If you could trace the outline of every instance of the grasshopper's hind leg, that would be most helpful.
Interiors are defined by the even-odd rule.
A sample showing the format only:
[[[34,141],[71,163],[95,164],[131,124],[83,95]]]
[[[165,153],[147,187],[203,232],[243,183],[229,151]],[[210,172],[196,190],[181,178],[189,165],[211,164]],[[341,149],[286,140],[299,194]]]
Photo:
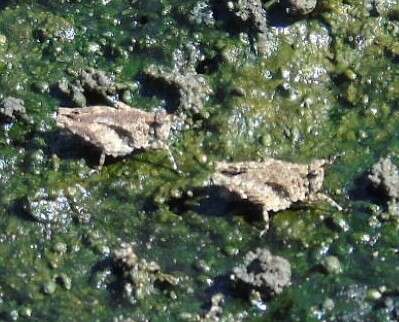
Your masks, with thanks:
[[[339,204],[330,197],[327,195],[323,193],[317,193],[312,197],[310,201],[321,201],[326,202],[331,206],[335,208],[339,211],[342,211],[343,209]]]

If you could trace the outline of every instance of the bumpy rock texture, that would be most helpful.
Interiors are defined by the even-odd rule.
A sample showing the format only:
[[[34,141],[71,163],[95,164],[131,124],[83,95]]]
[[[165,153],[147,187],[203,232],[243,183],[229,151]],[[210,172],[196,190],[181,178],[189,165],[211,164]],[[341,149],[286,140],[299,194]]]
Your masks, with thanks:
[[[392,161],[390,157],[381,158],[372,168],[368,177],[373,187],[384,195],[388,199],[399,199],[399,171],[396,165]]]
[[[90,219],[90,214],[87,209],[87,204],[91,195],[82,187],[78,185],[72,187],[66,191],[60,191],[50,196],[47,190],[43,188],[38,190],[34,195],[27,198],[24,203],[24,209],[35,221],[47,224],[54,224],[66,226],[74,219],[82,223],[87,223]]]
[[[91,69],[81,70],[77,75],[76,81],[70,82],[64,80],[59,82],[57,85],[58,90],[63,94],[70,99],[73,105],[79,107],[83,107],[87,106],[89,100],[92,98],[99,100],[105,103],[112,105],[117,102],[123,91],[130,89],[128,85],[115,82],[114,78],[99,70]]]
[[[371,4],[376,12],[380,15],[382,16],[386,16],[397,15],[399,12],[399,3],[395,0],[371,0]]]
[[[243,290],[245,296],[251,296],[255,293],[259,294],[261,299],[267,299],[276,295],[281,294],[284,288],[290,285],[291,279],[291,267],[289,262],[284,258],[277,256],[273,256],[268,249],[263,249],[257,248],[255,252],[249,251],[245,257],[243,264],[238,266],[233,269],[232,279],[238,288],[238,289]]]
[[[28,120],[24,103],[25,102],[21,99],[13,97],[7,97],[3,99],[2,99],[0,103],[0,117],[6,121],[12,121],[17,119],[21,119]]]
[[[224,306],[225,296],[221,293],[217,293],[212,296],[210,306],[206,313],[202,314],[183,313],[180,317],[182,320],[190,322],[238,322],[242,321],[246,315],[245,313],[232,314],[230,313],[224,313],[223,304]]]
[[[139,258],[135,253],[131,245],[124,243],[121,247],[113,252],[113,261],[114,265],[119,271],[124,284],[124,292],[128,299],[133,302],[140,300],[156,292],[156,283],[168,286],[174,286],[178,284],[178,279],[171,275],[162,273],[159,265],[155,262],[148,262],[147,260]]]
[[[170,70],[153,65],[147,68],[144,73],[147,78],[163,83],[173,91],[177,93],[179,103],[178,110],[185,112],[199,113],[202,109],[212,91],[208,84],[206,79],[203,75],[197,74],[195,70],[190,68],[191,69],[182,70],[176,69]]]
[[[218,293],[220,294],[215,294],[211,299],[211,306],[208,312],[201,318],[197,321],[204,322],[215,322],[220,321],[223,314],[223,308],[222,306],[224,302],[224,298],[223,294]]]
[[[317,5],[317,0],[282,0],[282,4],[286,9],[287,13],[291,15],[306,15],[310,13],[314,10]]]
[[[263,7],[261,0],[237,0],[228,2],[228,7],[237,18],[241,20],[243,24],[247,25],[247,27],[255,32],[257,36],[257,43],[258,51],[262,54],[266,52],[267,44],[268,39],[267,38],[268,27],[267,22],[267,16],[266,11]]]
[[[267,29],[267,23],[266,12],[263,7],[261,0],[234,0],[236,1],[231,1],[228,5],[234,13],[242,22],[247,23],[257,31],[257,32],[266,33]]]

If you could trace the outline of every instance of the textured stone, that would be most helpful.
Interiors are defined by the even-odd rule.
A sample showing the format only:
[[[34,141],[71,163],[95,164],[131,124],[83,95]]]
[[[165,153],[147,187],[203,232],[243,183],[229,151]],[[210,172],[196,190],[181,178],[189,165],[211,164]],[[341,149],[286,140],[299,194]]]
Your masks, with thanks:
[[[396,165],[392,161],[390,157],[385,157],[387,158],[382,158],[375,164],[373,166],[368,177],[369,180],[374,188],[381,192],[387,199],[399,199],[399,171]]]
[[[284,258],[277,256],[273,256],[268,249],[257,248],[255,252],[251,251],[246,254],[243,264],[238,266],[233,269],[232,279],[238,287],[239,289],[244,291],[244,295],[249,296],[256,291],[262,299],[267,299],[281,293],[285,287],[289,286],[291,282],[291,267],[289,262]]]

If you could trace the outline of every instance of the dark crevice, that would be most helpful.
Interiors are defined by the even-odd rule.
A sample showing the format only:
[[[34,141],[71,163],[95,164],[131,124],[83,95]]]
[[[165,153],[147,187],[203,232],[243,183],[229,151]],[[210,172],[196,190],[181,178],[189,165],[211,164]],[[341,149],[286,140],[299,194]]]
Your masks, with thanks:
[[[205,188],[193,189],[194,197],[190,198],[186,197],[178,199],[173,199],[169,201],[169,205],[174,212],[181,215],[188,211],[193,211],[202,215],[213,217],[225,216],[225,214],[236,215],[244,215],[248,222],[263,221],[263,210],[262,206],[253,203],[247,200],[242,200],[238,195],[227,190],[226,188],[218,186],[210,186]]]
[[[180,104],[180,100],[179,87],[171,85],[165,81],[161,79],[150,77],[146,75],[142,75],[139,79],[142,85],[141,90],[139,94],[145,97],[157,97],[165,102],[165,106],[163,106],[167,112],[171,114],[176,112]]]

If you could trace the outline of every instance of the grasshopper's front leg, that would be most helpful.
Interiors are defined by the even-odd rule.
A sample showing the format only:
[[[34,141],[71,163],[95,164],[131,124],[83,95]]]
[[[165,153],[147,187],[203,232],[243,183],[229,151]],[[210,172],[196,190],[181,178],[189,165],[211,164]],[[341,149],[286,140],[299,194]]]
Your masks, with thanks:
[[[270,218],[268,211],[265,208],[262,212],[262,215],[264,223],[264,229],[260,232],[259,236],[262,237],[269,230]]]
[[[343,209],[339,204],[330,197],[327,195],[323,193],[317,193],[310,196],[309,199],[310,202],[317,202],[321,201],[326,202],[331,206],[335,208],[339,211],[342,211]]]
[[[98,171],[102,171],[101,170],[104,165],[106,157],[106,155],[104,151],[102,151],[100,157],[98,167]]]

